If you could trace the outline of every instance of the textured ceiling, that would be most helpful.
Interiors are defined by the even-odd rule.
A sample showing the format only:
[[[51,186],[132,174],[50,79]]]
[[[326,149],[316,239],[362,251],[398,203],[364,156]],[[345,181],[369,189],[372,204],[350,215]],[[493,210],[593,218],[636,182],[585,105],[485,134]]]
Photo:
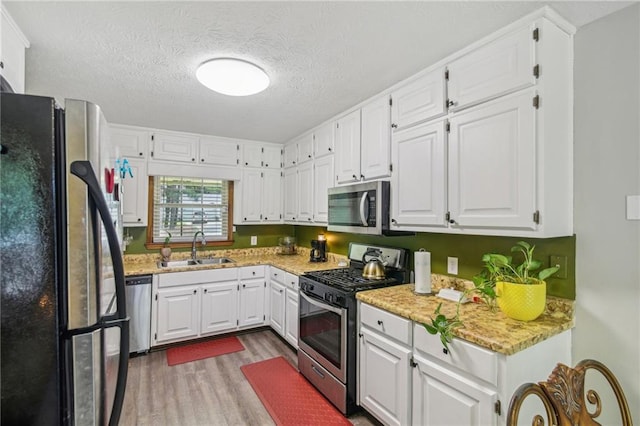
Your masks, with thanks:
[[[101,105],[108,120],[112,122],[274,142],[283,142],[396,83],[481,37],[547,4],[578,27],[625,6],[629,2],[397,2],[25,2],[3,1],[4,5],[30,41],[27,57],[26,92],[49,96],[86,99]],[[195,78],[196,67],[209,58],[236,56],[258,64],[270,75],[272,85],[263,93],[248,97],[228,97],[205,89]]]

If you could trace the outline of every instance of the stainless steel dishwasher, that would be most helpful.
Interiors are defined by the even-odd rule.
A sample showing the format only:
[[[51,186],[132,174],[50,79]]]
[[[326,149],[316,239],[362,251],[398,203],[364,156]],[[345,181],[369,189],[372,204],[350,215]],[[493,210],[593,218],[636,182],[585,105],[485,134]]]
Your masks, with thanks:
[[[151,307],[151,293],[152,275],[146,275],[144,276],[134,276],[126,277],[125,281],[126,285],[126,305],[127,313],[130,318],[130,353],[147,353],[150,347]]]

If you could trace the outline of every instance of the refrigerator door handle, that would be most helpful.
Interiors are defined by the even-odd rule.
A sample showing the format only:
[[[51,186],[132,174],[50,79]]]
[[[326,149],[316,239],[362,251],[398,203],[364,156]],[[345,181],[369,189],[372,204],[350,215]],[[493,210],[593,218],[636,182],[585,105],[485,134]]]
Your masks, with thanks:
[[[117,426],[122,410],[128,370],[129,342],[129,320],[126,313],[124,266],[116,230],[111,218],[107,204],[90,162],[85,160],[79,160],[71,163],[70,170],[72,174],[78,177],[87,185],[90,196],[93,200],[103,223],[107,238],[112,261],[116,293],[116,299],[117,311],[112,315],[103,317],[102,328],[120,327],[120,339],[118,371],[113,405],[109,422],[109,426]]]
[[[114,277],[117,299],[116,298],[117,311],[112,315],[104,319],[126,319],[125,281],[124,276],[124,265],[118,239],[117,232],[111,218],[109,210],[97,179],[90,162],[85,160],[79,160],[71,163],[70,170],[72,174],[78,177],[87,185],[90,195],[94,202],[102,220],[106,233],[112,261]]]

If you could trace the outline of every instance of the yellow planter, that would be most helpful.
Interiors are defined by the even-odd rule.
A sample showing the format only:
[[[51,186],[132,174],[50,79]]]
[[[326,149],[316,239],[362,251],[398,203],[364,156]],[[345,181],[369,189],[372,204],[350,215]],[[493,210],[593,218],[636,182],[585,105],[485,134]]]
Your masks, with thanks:
[[[498,305],[502,312],[509,317],[517,320],[526,321],[534,320],[544,312],[546,304],[546,282],[543,281],[538,284],[522,284],[507,282],[496,282],[496,292]]]

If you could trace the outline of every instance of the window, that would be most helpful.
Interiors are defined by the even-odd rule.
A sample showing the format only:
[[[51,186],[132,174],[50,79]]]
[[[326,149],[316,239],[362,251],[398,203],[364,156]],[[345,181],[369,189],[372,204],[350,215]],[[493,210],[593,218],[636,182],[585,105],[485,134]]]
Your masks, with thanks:
[[[160,176],[156,176],[151,179],[153,188],[151,202],[152,218],[148,233],[148,243],[154,244],[163,243],[170,232],[172,243],[191,242],[196,232],[200,231],[204,233],[206,240],[211,242],[220,241],[228,242],[231,238],[232,194],[232,181],[196,178]]]

